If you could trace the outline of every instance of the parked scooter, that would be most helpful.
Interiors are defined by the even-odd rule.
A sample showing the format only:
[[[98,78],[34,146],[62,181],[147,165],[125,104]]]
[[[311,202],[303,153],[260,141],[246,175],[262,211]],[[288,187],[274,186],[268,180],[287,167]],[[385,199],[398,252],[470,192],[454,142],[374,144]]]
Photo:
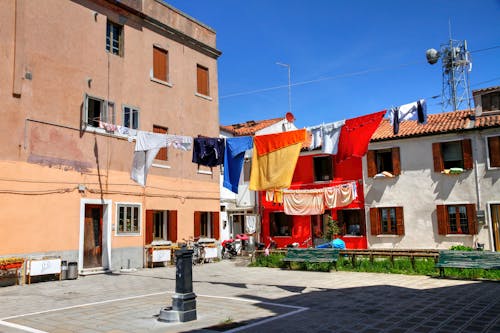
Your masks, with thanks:
[[[231,259],[233,257],[241,254],[241,251],[244,245],[245,245],[244,242],[249,240],[248,236],[244,234],[237,234],[234,240],[232,237],[232,239],[224,240],[221,245],[222,245],[222,258],[227,258]]]

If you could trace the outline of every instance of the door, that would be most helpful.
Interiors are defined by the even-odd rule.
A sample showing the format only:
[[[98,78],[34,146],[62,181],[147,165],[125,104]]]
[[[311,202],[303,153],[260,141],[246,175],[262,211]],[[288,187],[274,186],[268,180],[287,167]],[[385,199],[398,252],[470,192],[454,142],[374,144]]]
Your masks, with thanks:
[[[500,204],[492,204],[490,205],[491,213],[492,230],[493,234],[494,246],[495,251],[500,251]]]
[[[89,268],[102,267],[102,255],[103,251],[102,246],[103,212],[103,206],[101,205],[85,204],[84,231],[84,255],[83,268]]]

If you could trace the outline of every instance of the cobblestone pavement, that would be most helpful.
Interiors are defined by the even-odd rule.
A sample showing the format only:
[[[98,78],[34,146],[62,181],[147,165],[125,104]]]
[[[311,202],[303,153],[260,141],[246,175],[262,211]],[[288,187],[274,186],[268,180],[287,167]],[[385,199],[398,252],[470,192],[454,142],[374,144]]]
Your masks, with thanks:
[[[328,273],[245,267],[240,261],[223,261],[194,267],[193,274],[198,320],[184,323],[165,323],[155,320],[161,308],[172,305],[171,295],[175,289],[175,267],[145,269],[129,272],[84,276],[74,280],[53,281],[0,288],[0,332],[12,333],[27,332],[41,333],[46,332],[104,332],[113,333],[136,332],[371,332],[500,332],[500,282],[463,281],[414,276],[332,271]]]

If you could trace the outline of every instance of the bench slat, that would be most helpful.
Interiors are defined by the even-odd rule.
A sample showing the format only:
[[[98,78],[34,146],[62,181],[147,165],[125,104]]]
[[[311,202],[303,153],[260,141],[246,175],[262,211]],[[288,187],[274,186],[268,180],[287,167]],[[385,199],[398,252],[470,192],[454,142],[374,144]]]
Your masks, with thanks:
[[[496,252],[482,251],[455,251],[448,250],[444,251],[439,251],[438,263],[434,266],[441,269],[441,274],[443,274],[443,268],[464,268],[471,269],[475,268],[484,269],[500,269],[500,253]]]

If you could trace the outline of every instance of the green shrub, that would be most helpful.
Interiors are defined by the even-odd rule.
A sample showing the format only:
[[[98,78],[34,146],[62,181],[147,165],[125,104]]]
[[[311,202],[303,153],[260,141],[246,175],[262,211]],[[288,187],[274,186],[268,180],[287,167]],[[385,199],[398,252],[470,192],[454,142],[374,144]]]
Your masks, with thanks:
[[[460,245],[455,245],[450,247],[450,250],[461,251],[472,251],[475,250],[471,247]]]

